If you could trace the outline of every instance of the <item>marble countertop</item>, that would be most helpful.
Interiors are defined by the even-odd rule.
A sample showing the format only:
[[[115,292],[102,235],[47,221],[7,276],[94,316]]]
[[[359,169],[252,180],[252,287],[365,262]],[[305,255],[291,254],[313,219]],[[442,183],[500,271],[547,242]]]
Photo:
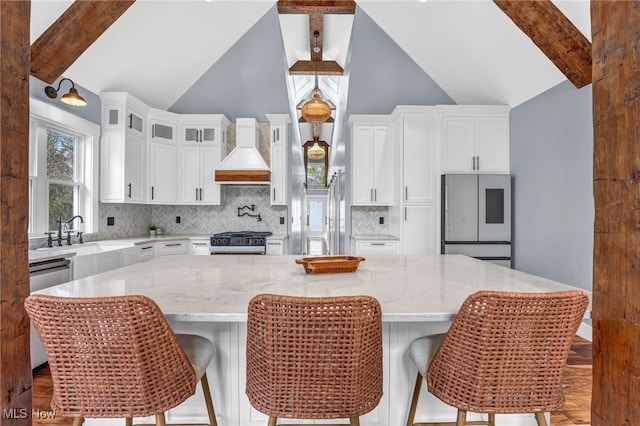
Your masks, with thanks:
[[[382,240],[399,240],[399,237],[389,234],[351,234],[351,238],[355,240],[373,240],[377,241]]]
[[[148,237],[148,236],[132,238],[107,240],[100,240],[87,242],[83,244],[75,243],[69,246],[65,245],[48,248],[42,248],[33,250],[29,250],[29,262],[40,262],[53,259],[62,258],[69,258],[78,255],[90,253],[102,252],[152,243],[161,242],[209,239],[211,235],[162,235],[157,237]]]
[[[273,293],[306,296],[329,296],[367,294],[377,298],[381,303],[384,322],[443,321],[451,320],[466,297],[473,292],[483,289],[530,292],[560,291],[576,288],[570,286],[461,255],[385,256],[368,256],[355,273],[325,274],[309,275],[294,261],[300,256],[192,256],[174,255],[136,264],[44,289],[40,293],[71,297],[111,296],[130,294],[142,294],[154,299],[169,319],[179,321],[230,322],[245,322],[248,301],[255,295],[261,293]]]

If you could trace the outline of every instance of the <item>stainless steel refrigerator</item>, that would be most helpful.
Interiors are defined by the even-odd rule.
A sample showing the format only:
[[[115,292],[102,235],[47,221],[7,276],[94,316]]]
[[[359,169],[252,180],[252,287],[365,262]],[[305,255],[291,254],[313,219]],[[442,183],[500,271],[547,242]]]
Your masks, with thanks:
[[[503,174],[444,174],[442,178],[441,253],[446,254],[463,254],[511,268],[511,176]]]

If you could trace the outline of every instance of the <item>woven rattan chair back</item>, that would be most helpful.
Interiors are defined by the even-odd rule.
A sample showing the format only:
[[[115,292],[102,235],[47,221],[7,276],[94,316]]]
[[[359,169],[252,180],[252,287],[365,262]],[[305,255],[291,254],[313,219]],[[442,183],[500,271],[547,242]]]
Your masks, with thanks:
[[[252,298],[248,308],[246,393],[253,407],[271,417],[270,424],[275,424],[275,418],[318,419],[350,418],[354,421],[377,406],[382,395],[382,342],[381,309],[376,299],[368,296],[329,297],[315,298],[262,294]]]
[[[53,384],[52,408],[60,415],[68,417],[111,418],[126,418],[148,416],[163,412],[178,405],[195,392],[196,379],[194,370],[157,305],[151,300],[143,296],[131,296],[84,298],[66,298],[43,295],[31,295],[26,299],[25,307],[42,341],[48,357]]]
[[[583,291],[536,293],[515,293],[488,291],[481,291],[469,296],[460,309],[440,347],[427,369],[428,390],[442,401],[461,410],[480,413],[540,413],[558,409],[565,403],[561,382],[570,347],[588,305],[588,297]]]

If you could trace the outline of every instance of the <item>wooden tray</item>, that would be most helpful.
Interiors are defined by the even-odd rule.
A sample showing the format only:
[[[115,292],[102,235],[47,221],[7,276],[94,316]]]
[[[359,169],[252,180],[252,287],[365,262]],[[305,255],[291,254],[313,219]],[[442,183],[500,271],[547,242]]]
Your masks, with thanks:
[[[333,273],[353,272],[357,270],[360,262],[365,261],[365,257],[351,256],[320,256],[318,257],[307,257],[300,259],[296,259],[295,262],[304,266],[306,273],[310,274]]]

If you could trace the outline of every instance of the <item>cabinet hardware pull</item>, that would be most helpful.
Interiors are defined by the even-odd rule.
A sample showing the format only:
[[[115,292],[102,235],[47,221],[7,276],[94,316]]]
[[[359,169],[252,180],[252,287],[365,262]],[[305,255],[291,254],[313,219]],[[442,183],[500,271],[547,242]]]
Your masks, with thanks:
[[[407,218],[407,207],[405,207],[404,210],[404,219],[406,222]]]
[[[373,188],[371,188],[370,191],[370,201],[374,201],[373,196]]]
[[[131,130],[132,128],[132,124],[133,114],[131,114],[133,113],[129,114],[129,126],[128,126]]]
[[[475,161],[475,156],[472,156],[472,170],[476,170]]]
[[[196,196],[196,202],[198,199],[198,188],[195,188]]]
[[[383,243],[371,243],[372,246],[384,246],[387,244]]]
[[[139,249],[144,250],[148,250],[153,248],[152,246],[148,246],[146,247],[142,247]]]
[[[280,141],[280,139],[279,128],[276,129],[277,136],[277,140]]]
[[[273,188],[273,201],[277,200],[276,199],[276,188]]]
[[[151,190],[151,199],[154,200],[154,188],[152,185]]]
[[[200,200],[201,202],[203,198],[202,197],[202,188],[200,188],[199,192],[200,190]]]
[[[374,189],[374,201],[377,201],[377,189]]]
[[[477,161],[476,159],[477,170],[480,170],[479,161],[479,156],[476,156]]]
[[[408,188],[409,187],[405,186],[405,201],[408,201]]]
[[[152,125],[152,139],[155,138],[155,125],[156,124]]]
[[[173,247],[180,246],[183,244],[179,243],[172,243],[170,244],[165,244],[165,247]]]
[[[132,194],[132,183],[129,183],[128,186],[128,198],[131,198]]]
[[[276,131],[274,128],[273,133],[273,143],[276,143],[277,142],[276,137]]]

